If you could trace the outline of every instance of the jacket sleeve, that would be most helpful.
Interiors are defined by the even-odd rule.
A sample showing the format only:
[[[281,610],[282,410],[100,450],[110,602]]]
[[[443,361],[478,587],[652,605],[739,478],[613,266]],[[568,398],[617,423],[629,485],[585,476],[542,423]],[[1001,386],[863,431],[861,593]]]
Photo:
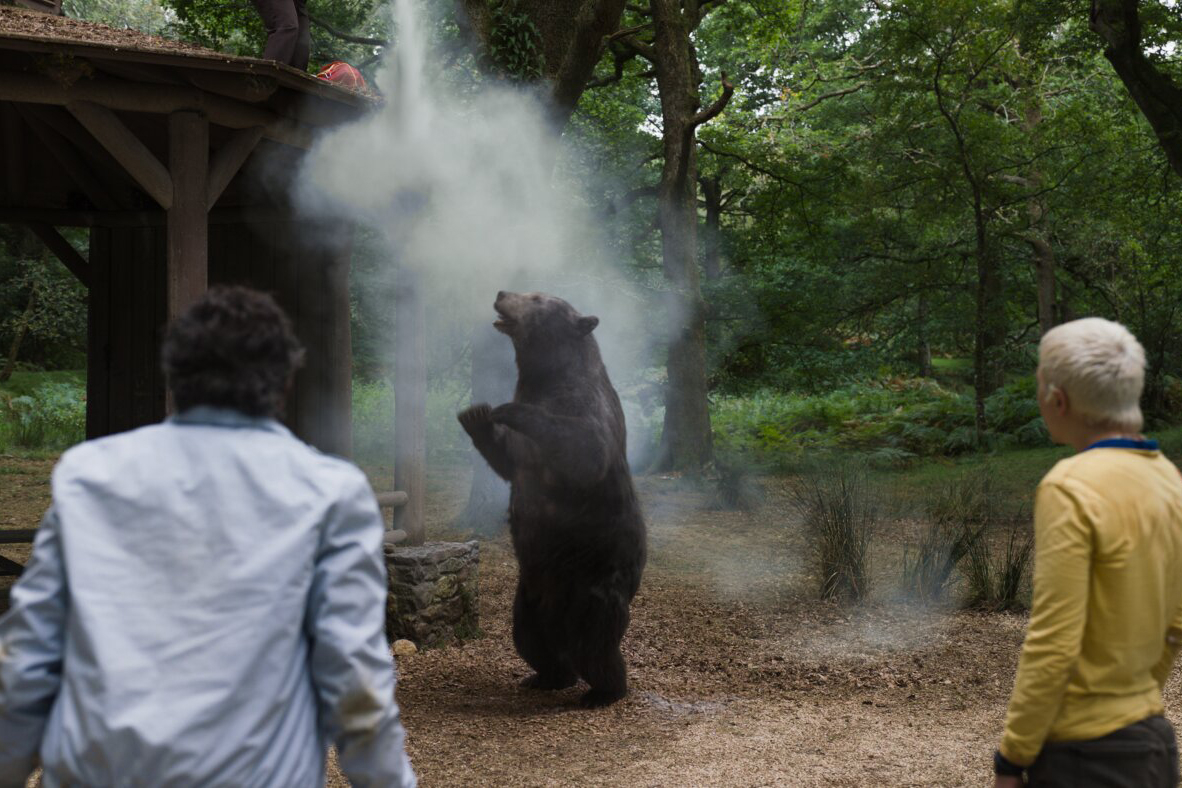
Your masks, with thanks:
[[[1038,488],[1035,507],[1035,554],[1033,603],[1028,629],[1008,710],[1000,751],[1011,762],[1024,766],[1032,763],[1040,751],[1062,703],[1071,672],[1079,657],[1085,627],[1092,553],[1091,524],[1079,500],[1061,485],[1045,483]]]
[[[31,558],[10,596],[10,609],[0,620],[0,787],[22,788],[36,764],[45,725],[60,688],[68,598],[56,516],[52,508],[46,514],[37,533]]]
[[[417,783],[405,750],[405,735],[395,697],[395,669],[385,633],[386,568],[382,550],[383,525],[375,497],[362,474],[354,470],[337,503],[329,511],[316,558],[305,627],[310,641],[310,667],[319,705],[319,716],[322,735],[336,744],[341,768],[356,788],[373,786],[410,788]]]

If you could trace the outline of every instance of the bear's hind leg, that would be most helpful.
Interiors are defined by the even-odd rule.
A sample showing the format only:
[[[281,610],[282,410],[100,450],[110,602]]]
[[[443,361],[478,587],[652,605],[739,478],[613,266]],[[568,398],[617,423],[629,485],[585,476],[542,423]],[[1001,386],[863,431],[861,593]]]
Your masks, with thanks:
[[[573,617],[572,622],[577,628],[573,639],[572,660],[576,671],[590,686],[590,690],[583,695],[579,703],[585,708],[595,708],[610,705],[628,694],[626,668],[620,644],[629,622],[629,610],[627,602],[614,590],[589,593],[579,616]]]
[[[513,618],[513,640],[518,653],[536,672],[521,682],[522,687],[543,690],[557,690],[573,686],[577,681],[577,676],[572,668],[554,648],[547,635],[547,629],[536,606],[527,601],[519,583],[514,603]]]

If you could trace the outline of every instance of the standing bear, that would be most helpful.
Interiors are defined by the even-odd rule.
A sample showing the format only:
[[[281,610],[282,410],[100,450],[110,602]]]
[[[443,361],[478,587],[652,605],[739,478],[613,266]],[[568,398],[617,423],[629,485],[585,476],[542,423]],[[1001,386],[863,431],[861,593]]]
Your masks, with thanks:
[[[581,677],[591,688],[580,699],[585,708],[599,707],[615,702],[627,693],[626,668],[619,646],[630,620],[630,603],[637,591],[646,559],[646,532],[626,457],[626,432],[621,404],[606,372],[593,332],[599,318],[580,315],[568,302],[550,295],[499,292],[494,307],[499,317],[494,326],[513,340],[519,375],[513,402],[494,407],[479,403],[458,414],[459,421],[491,468],[511,484],[510,531],[520,570],[513,612],[513,638],[518,653],[536,671],[522,685],[543,690],[571,687]]]

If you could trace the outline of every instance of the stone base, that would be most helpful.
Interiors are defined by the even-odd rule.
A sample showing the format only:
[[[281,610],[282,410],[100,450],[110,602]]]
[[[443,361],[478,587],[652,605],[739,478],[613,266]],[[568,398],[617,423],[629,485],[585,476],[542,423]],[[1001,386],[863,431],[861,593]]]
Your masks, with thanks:
[[[420,546],[386,545],[385,552],[388,573],[389,591],[387,603],[387,635],[390,639],[405,638],[420,646],[438,646],[479,636],[478,613],[478,579],[479,543],[475,541],[463,542],[431,542]]]

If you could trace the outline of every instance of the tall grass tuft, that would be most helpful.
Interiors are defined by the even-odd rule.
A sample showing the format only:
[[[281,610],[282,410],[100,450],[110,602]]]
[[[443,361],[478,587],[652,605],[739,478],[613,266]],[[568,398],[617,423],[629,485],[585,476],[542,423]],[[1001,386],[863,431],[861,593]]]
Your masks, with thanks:
[[[1034,544],[1032,528],[1021,523],[1013,523],[1006,538],[1004,550],[997,551],[987,539],[980,540],[969,550],[965,568],[967,588],[964,606],[995,611],[1024,610],[1028,607],[1023,591],[1026,574],[1032,558]]]
[[[942,600],[954,583],[954,573],[963,579],[963,604],[967,607],[1001,610],[1022,609],[1025,605],[1022,591],[1033,548],[1033,542],[1024,508],[1014,512],[1005,512],[992,480],[992,470],[986,466],[962,476],[936,490],[924,503],[926,525],[916,548],[905,551],[903,569],[903,590],[908,596],[927,603]],[[998,529],[1009,525],[1004,551],[996,550]]]
[[[819,594],[822,599],[839,599],[845,601],[859,601],[868,594],[868,553],[876,519],[876,510],[865,471],[847,466],[837,466],[823,471],[819,470],[800,477],[792,488],[792,499],[804,520],[805,530],[810,542],[815,570],[819,579]]]

